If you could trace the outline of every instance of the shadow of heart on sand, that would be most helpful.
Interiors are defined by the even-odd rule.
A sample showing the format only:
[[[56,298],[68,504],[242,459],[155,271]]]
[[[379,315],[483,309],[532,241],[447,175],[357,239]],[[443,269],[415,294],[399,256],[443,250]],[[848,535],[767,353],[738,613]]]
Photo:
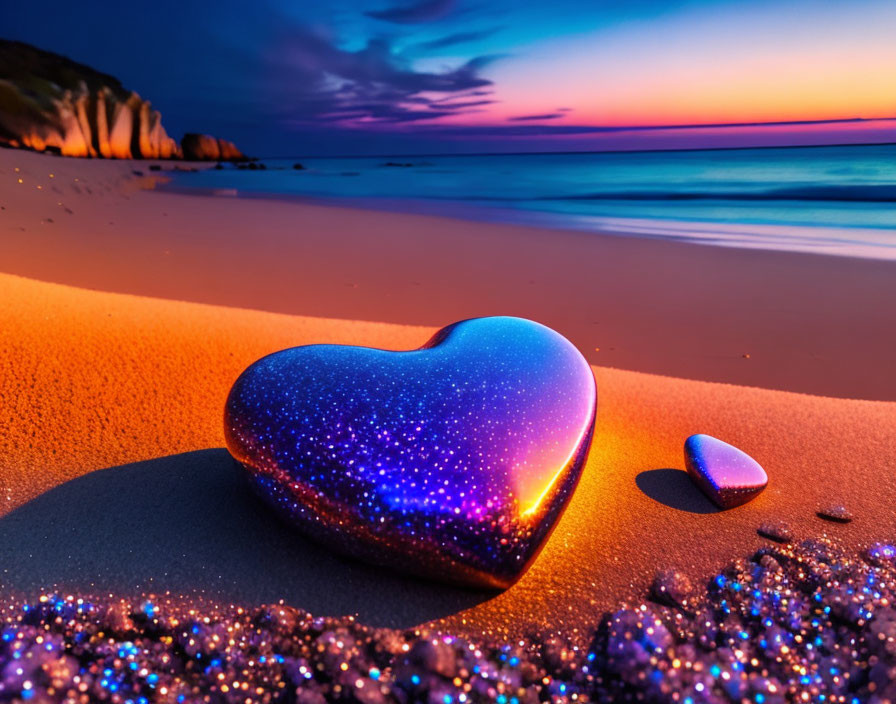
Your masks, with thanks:
[[[635,480],[638,487],[644,494],[658,502],[675,509],[692,513],[703,514],[716,513],[720,510],[706,497],[694,483],[685,471],[671,468],[664,468],[641,471],[637,476]]]
[[[249,490],[241,470],[224,449],[207,449],[96,471],[62,484],[0,518],[0,585],[16,593],[31,594],[43,588],[71,589],[90,594],[109,592],[132,597],[146,592],[188,594],[201,591],[210,598],[249,606],[285,600],[288,604],[322,616],[355,614],[367,625],[406,628],[469,608],[494,596],[491,592],[480,592],[410,578],[342,558],[308,540],[273,515]]]

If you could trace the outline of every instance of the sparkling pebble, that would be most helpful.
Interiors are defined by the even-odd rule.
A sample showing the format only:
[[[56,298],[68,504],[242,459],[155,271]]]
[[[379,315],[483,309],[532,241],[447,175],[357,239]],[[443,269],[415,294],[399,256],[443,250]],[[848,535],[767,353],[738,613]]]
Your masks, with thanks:
[[[817,512],[818,516],[824,519],[841,523],[850,523],[853,519],[853,515],[843,504],[837,503],[832,503],[825,506]]]
[[[794,534],[786,522],[777,520],[762,522],[756,532],[761,536],[779,543],[788,543],[794,541]]]
[[[182,704],[278,702],[400,702],[530,704],[541,702],[584,702],[709,704],[719,702],[854,704],[893,701],[896,656],[896,547],[878,542],[862,555],[823,538],[761,548],[753,558],[735,561],[690,595],[688,612],[642,603],[596,617],[592,626],[561,634],[505,639],[430,631],[371,628],[350,617],[316,617],[280,603],[256,608],[226,606],[196,597],[155,596],[132,600],[49,594],[25,602],[0,594],[0,701],[167,702]],[[109,617],[130,622],[127,631],[109,632]],[[146,603],[152,603],[153,619],[146,614]]]
[[[871,563],[879,566],[888,565],[896,565],[896,547],[892,544],[879,542],[873,544],[866,552],[866,557]]]
[[[693,586],[688,577],[683,573],[673,569],[666,569],[658,572],[655,576],[650,589],[650,598],[659,603],[676,607],[685,607],[693,591]]]
[[[768,480],[766,472],[753,458],[737,448],[711,436],[703,434],[696,434],[687,438],[684,447],[685,461],[688,473],[701,490],[717,505],[723,509],[732,508],[743,504],[753,499],[767,486]]]
[[[571,343],[551,329],[521,318],[496,317],[467,320],[442,329],[421,349],[405,352],[332,345],[301,346],[269,355],[250,366],[235,383],[225,406],[225,434],[229,451],[247,470],[254,488],[277,511],[310,536],[346,554],[413,574],[469,585],[507,588],[527,569],[574,491],[589,449],[596,409],[596,387],[589,364]]]

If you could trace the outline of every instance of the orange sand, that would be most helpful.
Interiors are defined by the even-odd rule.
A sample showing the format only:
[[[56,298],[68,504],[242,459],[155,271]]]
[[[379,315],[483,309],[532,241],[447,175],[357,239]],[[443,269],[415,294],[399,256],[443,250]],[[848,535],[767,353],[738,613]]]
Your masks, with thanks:
[[[591,626],[600,612],[629,597],[641,597],[656,567],[679,567],[696,579],[765,542],[754,533],[760,520],[784,517],[801,537],[829,532],[854,545],[894,533],[892,498],[896,489],[896,403],[844,400],[686,380],[597,367],[599,406],[595,443],[580,487],[539,560],[517,585],[499,596],[451,589],[403,578],[332,557],[276,522],[244,494],[222,446],[222,407],[230,384],[244,367],[263,354],[291,345],[328,342],[410,349],[429,339],[432,328],[301,317],[84,290],[0,274],[0,501],[0,580],[7,589],[28,591],[55,581],[68,588],[123,591],[201,589],[213,597],[248,603],[282,598],[318,613],[357,613],[372,623],[406,626],[437,618],[452,628],[517,633],[533,629],[573,629]],[[770,476],[770,487],[754,502],[724,513],[715,512],[680,473],[651,471],[682,467],[682,440],[693,432],[710,433],[740,446],[763,464]],[[822,522],[813,511],[833,497],[841,497],[858,518],[845,527]],[[148,460],[100,473],[96,470]]]

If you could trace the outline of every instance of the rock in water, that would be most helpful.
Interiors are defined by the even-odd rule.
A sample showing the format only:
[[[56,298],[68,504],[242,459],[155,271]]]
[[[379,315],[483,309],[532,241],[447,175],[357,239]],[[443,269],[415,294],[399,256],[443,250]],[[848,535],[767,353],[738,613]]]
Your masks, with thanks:
[[[188,160],[243,161],[247,159],[233,143],[222,139],[218,139],[210,135],[186,133],[181,142],[181,147],[184,159]]]
[[[766,487],[768,480],[767,474],[757,462],[744,452],[729,444],[708,435],[697,434],[689,437],[685,443],[684,450],[687,472],[704,493],[722,509],[736,507],[753,499]]]
[[[228,451],[245,467],[256,491],[282,515],[312,537],[344,553],[377,564],[444,581],[506,589],[527,569],[561,514],[579,480],[591,440],[597,400],[595,382],[589,364],[568,340],[545,326],[517,317],[468,319],[442,329],[421,349],[403,352],[334,345],[301,346],[272,354],[251,365],[235,382],[225,406],[225,433]]]

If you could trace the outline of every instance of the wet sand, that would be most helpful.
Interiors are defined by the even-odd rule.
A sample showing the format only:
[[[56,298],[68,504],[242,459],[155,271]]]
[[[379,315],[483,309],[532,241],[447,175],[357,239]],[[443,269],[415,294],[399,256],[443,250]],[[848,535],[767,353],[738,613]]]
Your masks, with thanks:
[[[571,339],[593,364],[678,377],[849,398],[896,401],[896,374],[892,374],[892,351],[896,345],[896,264],[889,262],[792,253],[729,249],[695,244],[493,224],[259,199],[191,196],[142,190],[165,172],[150,172],[146,162],[108,162],[58,158],[11,150],[0,150],[0,271],[93,289],[301,315],[440,327],[455,320],[482,315],[513,314],[546,323]]]

